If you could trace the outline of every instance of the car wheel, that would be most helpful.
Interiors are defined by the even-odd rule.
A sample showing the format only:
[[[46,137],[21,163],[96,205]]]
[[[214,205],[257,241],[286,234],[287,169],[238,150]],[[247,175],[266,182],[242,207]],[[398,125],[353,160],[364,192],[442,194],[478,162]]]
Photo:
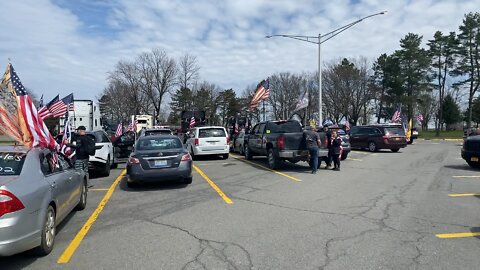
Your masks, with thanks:
[[[115,169],[118,168],[118,163],[114,163],[111,165],[111,169]]]
[[[342,154],[341,159],[342,161],[347,159],[348,155],[348,153],[346,154]]]
[[[228,152],[227,154],[223,154],[222,157],[224,159],[228,159],[229,155]]]
[[[82,186],[82,191],[81,193],[80,200],[76,207],[76,210],[80,211],[85,209],[87,204],[87,196],[88,190],[87,181],[85,180]]]
[[[395,153],[399,151],[401,149],[397,148],[392,149],[390,150]]]
[[[371,152],[373,152],[377,151],[377,147],[375,142],[371,141],[373,142],[369,142],[368,146],[368,150]]]
[[[138,185],[138,183],[129,181],[127,179],[127,187],[130,188],[136,188]]]
[[[110,175],[110,171],[111,165],[110,160],[110,156],[108,156],[104,168],[102,172],[102,176],[107,177]]]
[[[192,158],[192,160],[195,160],[195,156],[194,151],[192,146],[190,149],[190,154]]]
[[[276,157],[272,148],[269,148],[267,154],[268,164],[270,169],[276,169],[278,167],[279,163],[279,159]]]
[[[50,205],[49,205],[46,213],[45,220],[42,227],[41,234],[41,244],[36,249],[36,253],[41,256],[43,256],[47,255],[52,251],[54,244],[56,231],[56,227],[55,220],[56,214],[54,208]]]
[[[471,168],[475,168],[476,169],[480,168],[480,164],[476,162],[467,161],[467,163]]]
[[[249,145],[245,146],[244,155],[246,160],[251,160],[253,157],[251,151],[248,146]]]
[[[192,177],[188,177],[184,179],[183,183],[188,185],[189,184],[193,183],[192,182]]]

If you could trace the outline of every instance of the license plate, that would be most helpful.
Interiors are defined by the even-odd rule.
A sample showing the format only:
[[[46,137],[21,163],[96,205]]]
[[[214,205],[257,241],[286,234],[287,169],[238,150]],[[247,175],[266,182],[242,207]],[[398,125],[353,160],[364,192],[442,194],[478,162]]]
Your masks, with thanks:
[[[479,158],[477,157],[471,157],[471,161],[478,162],[479,160]]]
[[[167,160],[155,160],[154,163],[155,166],[166,166],[167,164]]]

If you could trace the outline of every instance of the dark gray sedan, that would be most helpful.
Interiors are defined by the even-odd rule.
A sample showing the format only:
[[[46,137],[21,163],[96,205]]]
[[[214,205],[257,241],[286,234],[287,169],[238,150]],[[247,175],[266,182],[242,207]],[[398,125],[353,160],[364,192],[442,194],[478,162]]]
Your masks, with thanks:
[[[86,207],[88,180],[83,170],[76,170],[65,160],[60,155],[56,163],[50,150],[35,148],[31,149],[22,147],[2,146],[0,150],[0,256],[8,256],[31,249],[35,247],[40,255],[46,255],[53,249],[57,225],[75,208],[82,210]]]
[[[186,184],[192,183],[192,159],[189,153],[184,147],[178,136],[168,135],[155,135],[140,137],[135,144],[134,150],[130,156],[126,167],[128,176],[127,185],[131,187],[138,183],[151,182],[156,182],[168,180],[179,180]]]

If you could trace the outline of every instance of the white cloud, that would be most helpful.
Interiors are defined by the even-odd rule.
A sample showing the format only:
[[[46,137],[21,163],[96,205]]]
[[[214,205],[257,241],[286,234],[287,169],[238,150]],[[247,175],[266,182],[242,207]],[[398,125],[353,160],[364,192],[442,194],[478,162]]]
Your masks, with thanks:
[[[0,33],[0,59],[4,59],[5,65],[9,56],[23,82],[38,95],[43,94],[50,98],[60,92],[63,96],[73,91],[78,98],[96,98],[106,84],[106,75],[120,59],[131,60],[140,52],[155,48],[162,48],[171,56],[177,57],[186,52],[196,55],[201,65],[201,77],[225,88],[234,88],[240,93],[248,85],[256,84],[259,80],[275,72],[286,71],[300,72],[316,70],[318,53],[317,45],[281,38],[264,39],[266,34],[295,34],[314,35],[327,32],[364,16],[387,9],[389,14],[367,19],[322,45],[322,57],[324,61],[346,57],[365,56],[372,60],[382,53],[398,49],[399,40],[409,32],[417,33],[424,36],[424,44],[437,29],[445,32],[456,31],[465,13],[478,10],[480,0],[463,1],[449,0],[383,1],[377,0],[341,1],[292,1],[288,0],[274,1],[245,0],[217,1],[200,0],[196,1],[135,1],[123,0],[95,6],[105,9],[103,18],[96,17],[94,22],[90,22],[90,14],[70,8],[75,2],[53,2],[46,0],[25,1],[1,1],[0,7],[3,11],[0,21],[4,27]]]

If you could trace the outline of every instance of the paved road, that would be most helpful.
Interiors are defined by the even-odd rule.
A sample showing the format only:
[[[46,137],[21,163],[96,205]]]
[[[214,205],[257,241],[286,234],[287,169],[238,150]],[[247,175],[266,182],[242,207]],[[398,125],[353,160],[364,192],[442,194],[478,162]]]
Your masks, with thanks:
[[[480,193],[480,171],[471,170],[460,157],[460,142],[417,141],[396,154],[386,151],[375,153],[356,151],[342,165],[342,172],[321,170],[317,175],[311,175],[303,163],[286,165],[279,174],[263,167],[267,162],[259,157],[251,164],[231,156],[228,160],[210,159],[195,161],[196,166],[219,190],[214,189],[199,173],[195,172],[193,184],[187,186],[174,184],[150,185],[133,190],[126,187],[125,179],[122,180],[96,221],[67,264],[57,264],[58,259],[105,194],[121,170],[112,171],[112,177],[92,180],[93,189],[89,194],[89,206],[85,211],[74,213],[61,227],[55,248],[51,255],[43,258],[35,258],[26,253],[0,260],[0,269],[278,269],[479,269],[480,233],[479,201],[477,196],[448,196],[452,194]],[[234,203],[228,204],[216,191],[222,192]]]

